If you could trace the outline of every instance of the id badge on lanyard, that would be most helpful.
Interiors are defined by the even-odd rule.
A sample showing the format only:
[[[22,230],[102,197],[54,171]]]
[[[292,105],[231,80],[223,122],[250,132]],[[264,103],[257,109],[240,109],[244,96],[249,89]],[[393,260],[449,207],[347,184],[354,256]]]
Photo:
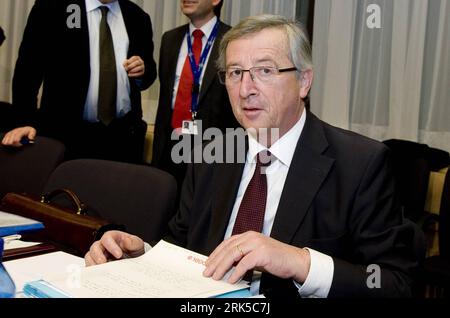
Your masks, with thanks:
[[[198,135],[198,124],[196,120],[185,120],[182,122],[182,126],[181,133],[185,135]]]

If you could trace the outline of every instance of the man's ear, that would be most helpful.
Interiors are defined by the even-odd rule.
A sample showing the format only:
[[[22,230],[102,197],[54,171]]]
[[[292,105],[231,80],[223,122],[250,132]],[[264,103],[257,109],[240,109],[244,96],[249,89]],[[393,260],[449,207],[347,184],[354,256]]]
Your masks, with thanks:
[[[301,75],[300,76],[300,82],[301,86],[300,91],[300,95],[301,99],[304,99],[308,94],[310,90],[312,84],[313,78],[313,72],[310,68],[309,70],[302,71]]]

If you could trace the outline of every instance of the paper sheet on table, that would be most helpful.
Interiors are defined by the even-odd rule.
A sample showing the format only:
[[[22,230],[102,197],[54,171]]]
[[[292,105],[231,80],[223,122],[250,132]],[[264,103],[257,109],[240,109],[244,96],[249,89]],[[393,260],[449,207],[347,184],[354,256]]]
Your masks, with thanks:
[[[44,276],[45,281],[67,294],[73,297],[100,298],[113,298],[117,297],[126,298],[132,297],[137,298],[143,297],[148,298],[159,297],[174,298],[211,297],[249,287],[244,281],[234,285],[223,281],[216,281],[211,278],[205,278],[202,274],[207,257],[162,241],[141,257],[130,259],[125,259],[83,269],[80,274],[80,278],[78,282],[68,278],[66,274]]]
[[[23,248],[35,246],[40,244],[42,243],[36,242],[29,242],[18,240],[13,240],[5,242],[4,250],[7,250],[19,248]]]
[[[65,272],[76,273],[80,271],[85,265],[84,259],[64,252],[55,252],[47,254],[4,262],[3,264],[12,278],[16,286],[16,292],[21,292],[25,283],[41,279],[46,275],[57,272]]]

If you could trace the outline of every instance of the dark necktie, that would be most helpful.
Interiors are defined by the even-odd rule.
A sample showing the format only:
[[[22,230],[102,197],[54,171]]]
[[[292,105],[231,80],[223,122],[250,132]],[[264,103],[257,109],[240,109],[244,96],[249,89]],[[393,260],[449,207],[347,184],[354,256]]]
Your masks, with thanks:
[[[269,151],[262,151],[257,156],[257,161],[255,170],[252,178],[249,183],[245,192],[239,208],[235,223],[233,228],[232,235],[236,235],[250,231],[262,232],[267,198],[267,182],[265,170],[271,163],[271,155]],[[253,270],[249,270],[243,277],[244,281],[252,282]]]
[[[107,6],[101,6],[102,18],[100,24],[100,72],[99,83],[98,106],[98,119],[107,126],[112,122],[116,115],[117,82],[117,77],[116,62],[112,35],[107,21],[107,17],[109,10]]]
[[[263,227],[267,196],[267,182],[265,170],[270,163],[270,151],[263,151],[258,154],[256,166],[253,176],[249,183],[245,192],[239,208],[235,223],[233,228],[232,235],[236,235],[250,231],[262,232]]]
[[[191,110],[192,102],[192,92],[194,83],[194,79],[189,58],[189,54],[185,61],[180,79],[172,117],[172,128],[174,129],[182,127],[182,122],[185,120],[191,120],[192,118]],[[204,34],[200,29],[196,29],[193,33],[194,40],[192,48],[195,60],[198,66],[202,49],[202,38]]]

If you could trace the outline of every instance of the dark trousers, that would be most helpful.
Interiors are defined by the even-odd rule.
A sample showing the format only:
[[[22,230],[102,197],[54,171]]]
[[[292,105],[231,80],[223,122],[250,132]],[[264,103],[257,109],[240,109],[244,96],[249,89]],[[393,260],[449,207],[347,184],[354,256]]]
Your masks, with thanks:
[[[142,119],[127,115],[124,118],[116,119],[107,127],[101,123],[84,123],[80,124],[76,131],[72,132],[65,143],[66,147],[66,158],[69,160],[83,158],[89,158],[134,163],[139,164],[143,164],[143,151],[147,125]]]

